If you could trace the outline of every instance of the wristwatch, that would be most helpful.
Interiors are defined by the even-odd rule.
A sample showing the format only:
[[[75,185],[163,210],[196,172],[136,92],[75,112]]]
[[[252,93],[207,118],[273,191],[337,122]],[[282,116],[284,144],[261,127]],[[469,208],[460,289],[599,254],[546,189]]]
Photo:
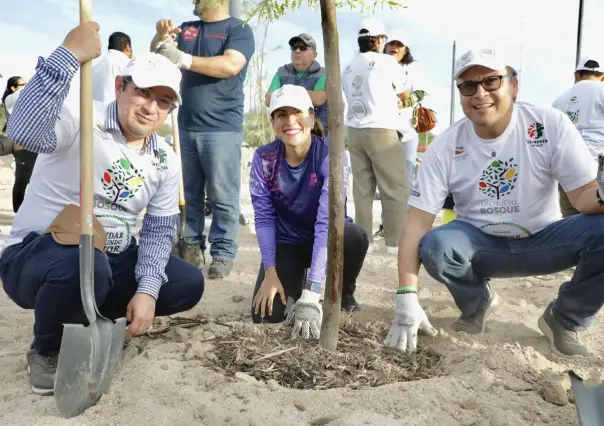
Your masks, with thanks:
[[[322,293],[322,290],[323,284],[320,282],[313,281],[307,280],[304,287],[304,290],[308,290],[312,292],[318,293]]]

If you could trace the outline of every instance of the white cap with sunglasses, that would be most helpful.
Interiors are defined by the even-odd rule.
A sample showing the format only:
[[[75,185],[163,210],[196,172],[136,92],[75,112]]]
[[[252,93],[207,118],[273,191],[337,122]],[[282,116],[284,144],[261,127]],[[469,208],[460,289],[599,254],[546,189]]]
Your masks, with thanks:
[[[291,107],[303,111],[308,110],[313,108],[312,101],[305,87],[287,84],[272,93],[269,109],[269,116],[277,109],[285,107]]]
[[[499,57],[494,49],[490,48],[482,48],[478,49],[472,49],[459,57],[456,62],[455,65],[454,79],[456,79],[468,69],[474,66],[482,66],[495,71],[504,69],[507,64]]]
[[[587,55],[589,56],[584,56],[580,58],[579,62],[575,71],[577,72],[581,71],[600,72],[604,72],[604,61],[595,59],[597,57],[593,55]]]
[[[144,89],[153,87],[162,86],[167,87],[173,90],[177,98],[177,103],[181,104],[180,88],[182,75],[180,69],[173,64],[169,59],[159,54],[153,53],[145,53],[131,60],[122,72],[122,76],[127,76],[131,77],[132,81],[136,86]]]

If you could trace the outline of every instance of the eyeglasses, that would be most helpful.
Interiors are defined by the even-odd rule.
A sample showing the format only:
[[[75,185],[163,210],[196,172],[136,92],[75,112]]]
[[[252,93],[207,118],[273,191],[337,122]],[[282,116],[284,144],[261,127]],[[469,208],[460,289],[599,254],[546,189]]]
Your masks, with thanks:
[[[492,92],[498,90],[501,86],[503,78],[512,77],[516,76],[516,73],[510,73],[505,75],[491,76],[486,78],[480,81],[467,81],[457,85],[457,86],[462,96],[472,96],[476,94],[479,85],[481,85],[485,91]]]
[[[135,89],[135,93],[139,96],[143,98],[148,101],[155,101],[157,104],[159,109],[163,111],[172,112],[176,108],[176,104],[174,100],[164,98],[160,98],[155,95],[148,90],[137,86],[130,77],[124,77],[123,79],[124,83],[129,84]]]
[[[306,51],[309,47],[306,45],[297,44],[295,45],[290,46],[291,51],[293,52],[297,50],[299,50],[302,52]]]

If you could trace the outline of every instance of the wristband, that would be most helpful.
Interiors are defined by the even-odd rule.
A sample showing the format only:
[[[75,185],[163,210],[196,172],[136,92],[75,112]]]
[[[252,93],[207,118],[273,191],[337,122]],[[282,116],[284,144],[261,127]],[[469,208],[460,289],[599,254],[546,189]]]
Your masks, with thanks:
[[[188,70],[189,70],[192,64],[193,58],[193,56],[189,54],[183,52],[181,58],[181,68]]]
[[[398,294],[413,293],[417,293],[417,289],[415,287],[409,286],[402,286],[398,288],[396,293]]]
[[[323,285],[321,282],[319,282],[307,280],[304,287],[304,290],[308,290],[312,292],[321,294]]]

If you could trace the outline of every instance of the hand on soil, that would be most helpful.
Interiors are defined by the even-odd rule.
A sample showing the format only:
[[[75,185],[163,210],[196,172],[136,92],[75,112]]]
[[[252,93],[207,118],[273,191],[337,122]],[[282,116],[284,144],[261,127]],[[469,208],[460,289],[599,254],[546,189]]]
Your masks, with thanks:
[[[282,303],[286,306],[286,298],[284,289],[276,273],[272,274],[267,270],[267,274],[260,288],[253,301],[253,306],[255,309],[255,314],[260,314],[263,319],[268,312],[268,316],[272,316],[273,301],[276,295],[279,294]]]
[[[139,335],[145,332],[151,327],[155,314],[156,301],[154,297],[145,293],[136,293],[128,305],[126,317],[130,324],[127,330],[127,335],[130,337]]]
[[[434,337],[438,335],[438,331],[433,328],[420,304],[416,293],[396,294],[396,306],[394,314],[394,319],[388,334],[384,342],[385,345],[395,347],[403,351],[415,352],[417,345],[417,336],[420,329],[427,334]]]

